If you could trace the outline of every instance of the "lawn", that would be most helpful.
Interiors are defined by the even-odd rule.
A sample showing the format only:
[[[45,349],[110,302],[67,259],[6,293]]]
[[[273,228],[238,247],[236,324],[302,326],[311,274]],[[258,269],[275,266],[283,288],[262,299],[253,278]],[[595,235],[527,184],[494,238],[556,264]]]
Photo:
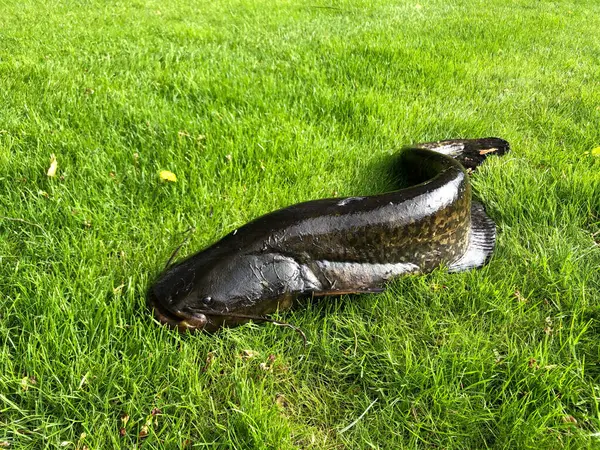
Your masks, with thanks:
[[[287,0],[195,1],[3,0],[0,5],[0,444],[11,449],[208,448],[354,449],[365,448],[598,448],[600,444],[600,159],[591,151],[600,145],[600,41],[598,37],[598,1],[465,0],[365,1]],[[249,220],[280,207],[320,197],[375,194],[394,188],[387,171],[390,155],[411,141],[498,136],[510,141],[513,152],[501,159],[492,157],[472,178],[474,191],[498,226],[497,248],[490,264],[481,270],[449,275],[443,268],[431,274],[397,279],[384,294],[310,300],[278,317],[305,330],[308,346],[291,329],[255,323],[215,334],[182,335],[156,324],[145,305],[146,291],[192,226],[195,230],[177,258],[194,253]],[[175,172],[177,182],[160,181],[159,170]],[[47,177],[52,153],[59,164],[55,177]]]

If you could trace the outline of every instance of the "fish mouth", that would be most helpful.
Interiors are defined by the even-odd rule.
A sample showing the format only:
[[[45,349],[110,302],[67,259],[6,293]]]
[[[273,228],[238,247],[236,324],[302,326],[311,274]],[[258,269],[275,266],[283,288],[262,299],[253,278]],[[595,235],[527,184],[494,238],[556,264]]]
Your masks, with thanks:
[[[162,302],[159,301],[155,293],[151,291],[148,295],[147,300],[147,307],[153,311],[154,318],[163,325],[165,325],[182,333],[203,331],[211,333],[215,332],[224,327],[231,327],[238,326],[253,321],[258,322],[271,320],[263,316],[254,314],[244,311],[220,311],[216,310],[202,311],[188,311],[181,309],[176,309],[170,308]]]
[[[208,331],[212,331],[210,325],[209,319],[203,314],[190,314],[179,310],[174,311],[165,307],[156,300],[155,296],[151,294],[148,298],[148,307],[153,310],[154,317],[162,324],[177,330],[182,333],[189,332],[195,332],[203,330]]]

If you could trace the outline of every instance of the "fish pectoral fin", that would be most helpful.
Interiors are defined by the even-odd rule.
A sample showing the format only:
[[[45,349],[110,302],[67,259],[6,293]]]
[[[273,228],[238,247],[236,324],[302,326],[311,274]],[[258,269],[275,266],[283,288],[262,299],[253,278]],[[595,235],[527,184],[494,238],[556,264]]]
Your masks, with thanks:
[[[323,291],[313,291],[310,293],[313,297],[332,296],[337,296],[349,294],[374,294],[381,293],[385,291],[385,289],[380,287],[374,287],[372,288],[349,289],[345,289],[335,290],[335,289]]]

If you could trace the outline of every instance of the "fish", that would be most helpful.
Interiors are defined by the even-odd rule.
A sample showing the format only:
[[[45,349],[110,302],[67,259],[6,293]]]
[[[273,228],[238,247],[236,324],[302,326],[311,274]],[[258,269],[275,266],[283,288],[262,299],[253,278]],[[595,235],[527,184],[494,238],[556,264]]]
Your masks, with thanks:
[[[440,267],[456,272],[479,268],[487,263],[495,247],[496,227],[480,202],[472,199],[469,175],[491,155],[504,155],[510,150],[509,142],[499,138],[448,140],[414,144],[396,153],[391,164],[393,171],[403,176],[410,186],[377,195],[321,199],[295,204],[261,216],[231,232],[215,243],[164,270],[148,290],[147,303],[157,321],[183,332],[205,331],[210,332],[247,323],[268,321],[281,325],[289,325],[269,318],[269,314],[290,309],[299,298],[381,293],[390,281],[403,275],[430,272]]]

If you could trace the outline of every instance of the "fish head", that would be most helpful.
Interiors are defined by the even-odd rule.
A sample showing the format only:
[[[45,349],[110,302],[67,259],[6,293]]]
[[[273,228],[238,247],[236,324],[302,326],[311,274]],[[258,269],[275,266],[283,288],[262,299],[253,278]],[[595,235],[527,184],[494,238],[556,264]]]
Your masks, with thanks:
[[[224,326],[236,326],[270,313],[291,307],[295,298],[307,287],[305,269],[292,258],[277,254],[262,252],[237,255],[226,258],[198,258],[201,253],[166,271],[152,287],[148,299],[149,306],[154,309],[155,316],[160,322],[184,331],[194,331],[198,330],[215,331]]]

